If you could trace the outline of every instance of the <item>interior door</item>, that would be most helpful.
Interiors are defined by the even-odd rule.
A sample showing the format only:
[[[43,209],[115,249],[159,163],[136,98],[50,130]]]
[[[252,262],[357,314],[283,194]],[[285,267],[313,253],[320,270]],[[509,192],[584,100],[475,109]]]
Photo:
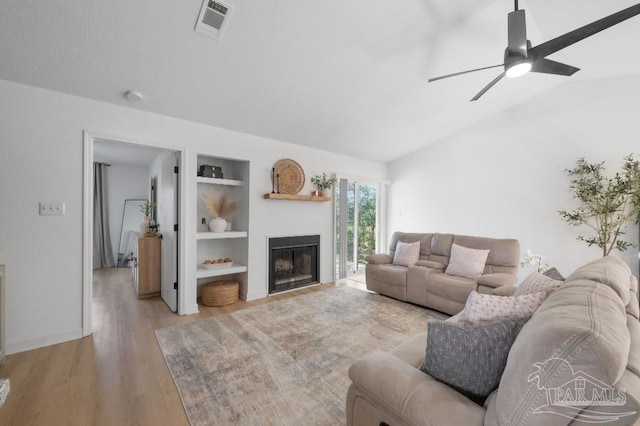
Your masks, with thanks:
[[[179,178],[178,167],[180,156],[180,152],[172,152],[166,154],[161,167],[161,173],[158,177],[158,210],[160,218],[161,231],[163,240],[162,249],[162,266],[161,297],[173,312],[177,312],[178,290],[178,273],[179,269],[178,258],[178,227],[179,219],[178,215],[179,203]]]

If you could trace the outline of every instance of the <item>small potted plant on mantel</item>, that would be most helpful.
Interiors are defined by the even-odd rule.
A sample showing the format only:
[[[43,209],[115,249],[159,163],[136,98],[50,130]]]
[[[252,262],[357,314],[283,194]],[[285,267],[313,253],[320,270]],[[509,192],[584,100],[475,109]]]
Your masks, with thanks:
[[[311,178],[311,183],[318,189],[312,193],[315,196],[328,196],[330,195],[329,191],[336,182],[336,178],[332,177],[328,177],[323,171],[322,175],[316,175]]]

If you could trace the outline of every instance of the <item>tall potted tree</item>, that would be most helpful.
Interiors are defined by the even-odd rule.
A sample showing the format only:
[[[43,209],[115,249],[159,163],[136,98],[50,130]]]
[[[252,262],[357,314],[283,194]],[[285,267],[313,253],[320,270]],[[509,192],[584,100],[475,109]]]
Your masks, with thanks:
[[[573,226],[586,226],[592,229],[591,235],[578,235],[578,240],[584,241],[590,246],[594,245],[602,249],[603,256],[609,255],[613,249],[624,251],[631,247],[638,247],[638,242],[621,239],[625,234],[627,224],[632,221],[638,222],[640,218],[640,165],[635,156],[629,155],[624,158],[622,169],[611,178],[604,175],[604,162],[596,163],[591,163],[583,158],[577,160],[575,168],[565,170],[571,179],[569,187],[575,199],[579,201],[578,207],[571,211],[562,210],[558,213],[567,223]]]

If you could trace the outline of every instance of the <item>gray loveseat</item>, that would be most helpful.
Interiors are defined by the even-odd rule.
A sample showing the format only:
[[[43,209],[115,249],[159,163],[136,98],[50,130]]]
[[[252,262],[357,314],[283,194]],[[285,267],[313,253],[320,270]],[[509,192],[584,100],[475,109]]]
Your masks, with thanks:
[[[366,284],[368,289],[384,295],[430,308],[453,315],[462,310],[469,294],[473,291],[490,294],[496,287],[517,283],[516,273],[519,265],[519,242],[513,239],[498,239],[449,234],[429,233],[411,233],[395,232],[392,236],[388,254],[375,254],[367,257],[366,274]],[[474,249],[490,249],[483,275],[476,280],[446,274],[445,270],[449,262],[451,248],[454,243],[461,246]],[[398,241],[407,242],[420,241],[420,260],[413,266],[400,266],[392,263]]]
[[[352,382],[347,395],[347,426],[388,424],[393,426],[406,425],[444,426],[471,425],[584,425],[593,424],[634,425],[640,420],[640,325],[638,317],[637,281],[625,263],[618,258],[608,257],[592,262],[576,270],[562,285],[545,300],[522,329],[510,349],[506,365],[498,387],[486,400],[483,406],[476,404],[452,388],[417,369],[425,357],[426,333],[418,334],[389,352],[373,352],[356,361],[348,371]],[[456,316],[447,321],[456,321]]]

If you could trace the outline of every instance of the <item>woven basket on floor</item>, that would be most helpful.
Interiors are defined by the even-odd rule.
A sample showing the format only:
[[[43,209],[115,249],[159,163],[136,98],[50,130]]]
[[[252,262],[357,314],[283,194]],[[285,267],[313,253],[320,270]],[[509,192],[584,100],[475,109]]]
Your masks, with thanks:
[[[238,301],[239,293],[239,283],[235,281],[220,281],[206,284],[202,288],[202,296],[201,301],[203,305],[208,306],[217,307],[232,304]]]

